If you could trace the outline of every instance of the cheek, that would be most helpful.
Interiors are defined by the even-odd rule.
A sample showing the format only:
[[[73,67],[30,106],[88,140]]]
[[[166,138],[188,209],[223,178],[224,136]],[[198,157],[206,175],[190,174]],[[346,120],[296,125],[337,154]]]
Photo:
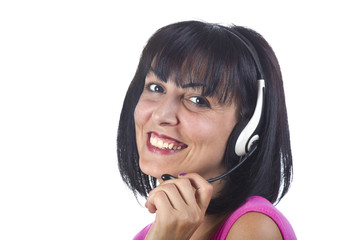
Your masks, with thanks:
[[[140,123],[142,118],[143,118],[142,115],[141,107],[140,107],[139,103],[138,103],[134,111],[134,121],[136,126]]]
[[[210,120],[207,119],[202,121],[199,120],[195,122],[189,124],[188,129],[192,129],[191,133],[192,132],[195,139],[205,141],[220,142],[218,143],[226,142],[234,127],[236,123],[235,121],[226,121],[225,122],[223,118],[219,119],[213,118]],[[198,129],[195,132],[194,129]]]
[[[134,111],[134,119],[136,127],[140,127],[145,124],[150,117],[151,115],[150,107],[146,104],[140,99]]]
[[[198,147],[202,151],[208,151],[211,149],[217,151],[221,151],[224,149],[220,149],[226,144],[228,138],[229,132],[222,128],[222,125],[217,124],[214,120],[210,121],[206,119],[199,119],[197,121],[189,122],[188,120],[187,125],[184,129],[187,133],[187,134]]]
[[[135,131],[136,139],[138,150],[142,148],[141,147],[139,144],[143,142],[143,137],[145,137],[143,129],[145,128],[145,124],[146,125],[149,118],[150,113],[149,112],[149,108],[146,107],[142,101],[139,101],[134,111],[134,115]]]

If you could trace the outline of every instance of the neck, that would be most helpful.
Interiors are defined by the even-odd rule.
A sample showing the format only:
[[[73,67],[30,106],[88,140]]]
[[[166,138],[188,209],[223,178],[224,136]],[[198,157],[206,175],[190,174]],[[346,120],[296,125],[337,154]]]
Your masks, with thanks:
[[[194,233],[191,238],[191,240],[203,240],[210,239],[213,234],[217,231],[225,219],[228,215],[227,213],[225,214],[215,214],[209,215],[206,214],[202,223],[201,224]],[[224,182],[222,180],[212,183],[214,189],[212,198],[216,198],[221,189],[224,187]]]
[[[197,229],[192,236],[190,240],[203,240],[210,239],[214,233],[218,230],[224,220],[227,216],[227,214],[223,214],[219,215],[206,215],[203,222],[202,223]]]

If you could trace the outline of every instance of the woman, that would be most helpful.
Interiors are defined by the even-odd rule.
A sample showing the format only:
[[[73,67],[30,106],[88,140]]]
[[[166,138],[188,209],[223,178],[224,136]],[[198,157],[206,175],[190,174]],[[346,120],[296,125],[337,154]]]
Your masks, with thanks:
[[[120,171],[123,179],[136,195],[147,197],[146,206],[151,213],[156,213],[155,221],[140,232],[134,239],[295,239],[294,232],[288,222],[272,204],[278,202],[286,193],[289,187],[292,173],[292,160],[281,72],[275,55],[268,43],[258,34],[252,30],[236,26],[228,27],[196,21],[188,21],[172,24],[160,29],[149,40],[143,51],[136,73],[125,98],[118,130],[118,157]],[[245,140],[239,140],[247,131]]]

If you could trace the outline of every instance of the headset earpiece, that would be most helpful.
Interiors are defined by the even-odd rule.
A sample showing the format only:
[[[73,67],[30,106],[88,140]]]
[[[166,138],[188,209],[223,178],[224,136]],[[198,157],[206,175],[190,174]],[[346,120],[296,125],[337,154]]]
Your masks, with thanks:
[[[264,100],[264,96],[265,82],[263,79],[259,79],[258,82],[258,92],[256,106],[253,114],[251,118],[247,124],[240,133],[236,141],[235,146],[235,152],[237,156],[242,156],[244,155],[251,150],[252,146],[253,145],[258,141],[259,137],[259,132],[258,132],[262,114],[263,110]]]

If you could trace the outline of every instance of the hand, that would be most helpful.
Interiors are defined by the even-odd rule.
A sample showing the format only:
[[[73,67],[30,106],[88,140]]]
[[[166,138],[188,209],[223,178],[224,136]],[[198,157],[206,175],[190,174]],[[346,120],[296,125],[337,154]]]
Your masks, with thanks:
[[[154,222],[146,237],[146,240],[161,240],[165,239],[170,240],[182,240],[189,239],[201,224],[203,220],[213,192],[213,186],[200,176],[194,173],[183,176],[178,176],[178,178],[162,182],[158,187],[152,190],[145,205],[151,213],[156,213],[156,217]]]

